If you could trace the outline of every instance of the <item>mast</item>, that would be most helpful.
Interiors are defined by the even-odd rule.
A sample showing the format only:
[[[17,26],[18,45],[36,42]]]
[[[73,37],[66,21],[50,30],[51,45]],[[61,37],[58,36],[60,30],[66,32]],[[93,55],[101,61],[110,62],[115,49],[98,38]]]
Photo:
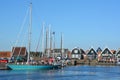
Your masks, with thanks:
[[[54,41],[53,39],[54,42],[53,43],[53,56],[55,59],[55,32],[52,33]]]
[[[42,58],[44,55],[44,25],[45,23],[43,21],[42,32]]]
[[[48,28],[46,28],[46,50],[45,48],[46,52],[45,50],[46,56],[48,56]]]
[[[61,60],[63,56],[63,44],[62,33],[61,34]]]
[[[28,52],[27,61],[27,65],[29,63],[30,55],[31,43],[31,35],[32,23],[32,3],[30,3],[30,20],[29,29],[28,40],[29,40],[28,43]]]
[[[50,29],[50,54],[52,54],[52,33]]]
[[[50,48],[49,50],[50,46],[49,48],[50,38],[50,26],[49,24],[48,31],[48,42],[47,40],[48,44],[48,50],[47,57],[50,57],[50,54],[49,56],[50,52]]]

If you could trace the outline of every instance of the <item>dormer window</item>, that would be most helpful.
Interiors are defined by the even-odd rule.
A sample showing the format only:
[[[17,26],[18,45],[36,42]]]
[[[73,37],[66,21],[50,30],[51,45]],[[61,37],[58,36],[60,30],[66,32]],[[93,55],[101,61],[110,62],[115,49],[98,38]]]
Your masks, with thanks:
[[[78,50],[74,50],[74,53],[78,53]]]
[[[110,53],[108,52],[107,50],[106,54]]]
[[[92,50],[91,53],[94,53]]]

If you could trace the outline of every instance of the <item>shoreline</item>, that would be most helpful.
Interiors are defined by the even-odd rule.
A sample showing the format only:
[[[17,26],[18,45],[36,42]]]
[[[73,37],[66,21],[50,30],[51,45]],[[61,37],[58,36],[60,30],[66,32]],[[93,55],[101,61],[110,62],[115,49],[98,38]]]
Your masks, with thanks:
[[[97,65],[102,66],[120,66],[116,63],[106,62],[99,62],[96,60],[90,60],[92,61],[86,60],[72,60],[69,62],[65,62],[66,67],[67,66],[71,66],[84,65],[95,66],[99,66]],[[0,63],[0,70],[10,70],[7,68],[7,64],[5,63]]]

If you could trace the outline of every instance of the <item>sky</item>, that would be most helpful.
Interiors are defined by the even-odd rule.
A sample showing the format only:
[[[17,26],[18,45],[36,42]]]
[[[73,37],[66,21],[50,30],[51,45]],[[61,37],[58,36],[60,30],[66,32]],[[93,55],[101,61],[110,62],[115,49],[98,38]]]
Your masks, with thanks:
[[[31,46],[32,50],[36,50],[39,40],[39,36],[41,35],[41,31],[43,23],[45,27],[47,27],[51,24],[51,30],[56,33],[55,34],[55,46],[56,48],[60,48],[60,44],[61,32],[63,35],[63,47],[68,49],[71,50],[76,47],[81,48],[85,50],[89,49],[92,47],[96,50],[99,46],[103,49],[106,47],[117,50],[120,48],[120,0],[0,0],[0,51],[9,51],[11,50],[13,46],[18,46],[27,45],[27,41],[28,41],[26,34],[27,34],[27,30],[29,23],[29,14],[28,16],[26,15],[30,12],[29,11],[30,2],[32,2],[32,29],[31,42]],[[39,47],[41,50],[41,43]]]

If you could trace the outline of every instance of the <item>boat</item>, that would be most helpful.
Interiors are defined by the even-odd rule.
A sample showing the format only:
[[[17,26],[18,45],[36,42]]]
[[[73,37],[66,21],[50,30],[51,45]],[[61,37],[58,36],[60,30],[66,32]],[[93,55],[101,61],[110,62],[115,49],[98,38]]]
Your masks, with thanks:
[[[32,16],[31,18],[32,14],[32,3],[30,3],[30,25],[29,29],[30,27],[29,32],[29,41],[28,45],[29,45],[28,49],[27,62],[19,63],[18,62],[14,63],[8,63],[7,65],[8,69],[15,70],[37,70],[50,69],[58,69],[60,66],[61,65],[55,64],[56,65],[52,64],[36,64],[38,65],[34,64],[30,64],[30,46],[31,42],[30,44],[31,34],[32,20]]]
[[[61,66],[57,65],[35,65],[21,64],[8,64],[8,69],[15,70],[44,70],[53,69],[57,69]]]

